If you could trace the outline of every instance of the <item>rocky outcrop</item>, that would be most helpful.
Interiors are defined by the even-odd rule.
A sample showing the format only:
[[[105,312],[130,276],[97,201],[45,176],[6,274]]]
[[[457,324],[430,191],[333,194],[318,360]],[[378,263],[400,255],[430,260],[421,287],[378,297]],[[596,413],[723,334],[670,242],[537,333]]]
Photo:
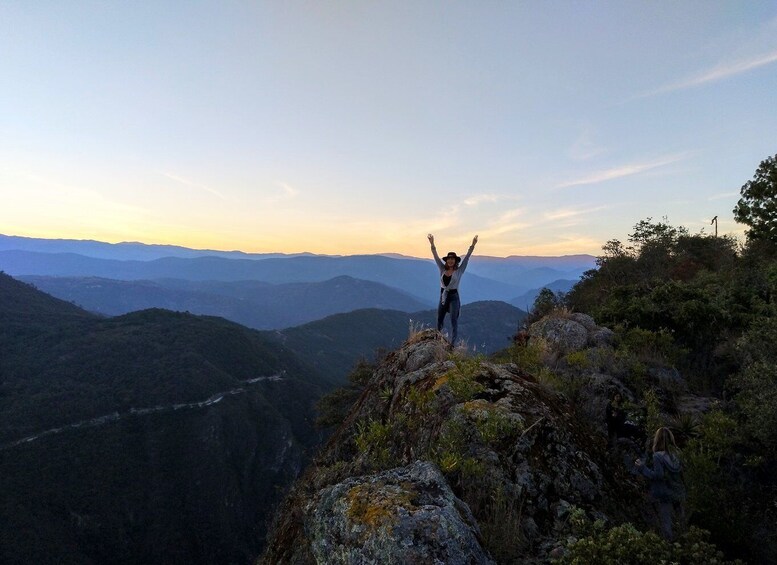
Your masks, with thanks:
[[[588,343],[588,332],[584,326],[575,320],[557,317],[548,317],[540,320],[530,326],[529,331],[530,338],[542,338],[554,345],[563,353],[567,353],[582,349]]]
[[[529,329],[529,336],[533,338],[542,338],[564,354],[583,349],[587,346],[594,347],[611,346],[614,334],[609,328],[597,326],[593,318],[587,314],[573,313],[566,317],[558,316],[548,316],[532,324]]]
[[[438,468],[432,463],[419,461],[410,465],[375,474],[349,479],[318,492],[310,525],[310,542],[313,555],[318,563],[336,564],[369,563],[379,564],[436,563],[448,565],[485,564],[493,563],[481,545],[478,526],[468,506],[455,496]]]
[[[608,467],[603,433],[579,420],[566,399],[511,363],[502,364],[450,354],[437,331],[427,330],[415,336],[381,363],[349,416],[308,471],[295,487],[279,513],[262,563],[470,563],[543,561],[568,529],[569,509],[578,506],[597,519],[623,515],[611,492],[630,488],[625,472]]]

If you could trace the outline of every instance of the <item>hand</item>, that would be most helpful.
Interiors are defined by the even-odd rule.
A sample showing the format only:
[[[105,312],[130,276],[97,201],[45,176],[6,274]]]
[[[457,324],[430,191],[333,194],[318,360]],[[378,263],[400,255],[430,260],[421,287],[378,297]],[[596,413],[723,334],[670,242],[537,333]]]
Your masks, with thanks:
[[[433,234],[429,233],[427,237],[431,244],[434,245],[434,238]]]
[[[634,463],[636,467],[640,467],[644,465],[643,464],[642,460],[638,458],[638,459],[635,460]]]
[[[475,235],[472,241],[472,247],[473,245],[474,247],[478,240],[478,235]]]

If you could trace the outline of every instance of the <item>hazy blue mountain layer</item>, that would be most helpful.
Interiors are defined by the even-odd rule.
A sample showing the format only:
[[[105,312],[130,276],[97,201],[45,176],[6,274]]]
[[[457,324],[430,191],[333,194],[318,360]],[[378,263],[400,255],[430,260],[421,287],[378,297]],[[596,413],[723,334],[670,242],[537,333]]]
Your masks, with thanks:
[[[547,288],[556,293],[558,292],[565,293],[570,291],[577,282],[577,280],[559,279],[543,285],[543,287],[535,288],[521,295],[510,300],[509,303],[519,308],[523,308],[525,310],[530,310],[534,303],[542,288]]]
[[[378,283],[341,276],[324,282],[272,284],[256,281],[222,282],[218,281],[189,281],[178,279],[166,279],[154,281],[124,281],[91,277],[56,277],[24,276],[19,278],[54,296],[77,304],[90,311],[107,315],[120,315],[141,309],[158,308],[222,317],[255,329],[279,329],[302,324],[334,314],[364,308],[379,308],[411,312],[430,307],[433,301],[422,302],[404,292]]]
[[[28,275],[82,277],[96,277],[124,280],[150,280],[170,278],[204,281],[237,281],[252,280],[279,284],[291,282],[322,282],[342,275],[380,283],[408,292],[421,301],[434,300],[437,287],[437,272],[430,259],[421,259],[393,254],[344,256],[260,254],[189,249],[175,246],[160,246],[135,243],[110,244],[92,241],[50,240],[4,236],[0,235],[0,268],[13,276]],[[556,257],[528,257],[512,256],[505,258],[476,255],[472,257],[462,298],[465,303],[483,300],[510,300],[534,288],[539,288],[557,279],[575,280],[595,265],[593,256],[579,255]]]

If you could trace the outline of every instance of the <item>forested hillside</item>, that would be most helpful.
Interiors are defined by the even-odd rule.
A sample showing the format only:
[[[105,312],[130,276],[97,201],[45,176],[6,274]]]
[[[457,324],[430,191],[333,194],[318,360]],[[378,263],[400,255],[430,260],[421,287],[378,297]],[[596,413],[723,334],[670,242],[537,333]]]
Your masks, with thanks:
[[[595,270],[590,271],[562,301],[571,309],[589,313],[602,323],[615,328],[623,347],[678,369],[689,390],[719,399],[702,418],[691,416],[675,403],[679,389],[668,382],[654,390],[660,394],[669,415],[653,418],[653,425],[667,424],[688,440],[685,449],[693,522],[710,530],[718,543],[737,555],[774,555],[777,547],[777,482],[772,471],[777,463],[777,275],[777,240],[750,237],[742,247],[733,238],[689,233],[687,229],[647,219],[637,224],[626,245],[616,240],[608,242]],[[631,375],[633,389],[641,395],[652,394],[641,379],[639,366]]]
[[[743,245],[730,237],[688,233],[686,228],[648,218],[638,223],[625,244],[615,239],[606,244],[596,270],[589,271],[562,301],[570,308],[592,314],[599,322],[615,328],[624,347],[678,368],[690,390],[714,396],[718,400],[703,418],[692,418],[672,403],[678,390],[657,389],[674,418],[654,418],[653,424],[671,425],[689,440],[685,448],[694,522],[710,530],[717,542],[736,553],[752,556],[777,555],[777,482],[773,471],[777,462],[777,155],[762,161],[752,180],[743,185],[740,200],[734,211],[736,219],[749,227]],[[640,375],[638,370],[632,376],[634,385],[639,385]],[[649,394],[644,386],[634,386],[640,393]]]
[[[5,275],[0,275],[0,470],[3,486],[0,492],[0,560],[4,563],[244,563],[261,550],[267,514],[285,485],[299,472],[318,437],[313,429],[313,403],[329,385],[289,351],[256,332],[223,320],[152,309],[109,319],[92,316],[69,304],[52,298]]]

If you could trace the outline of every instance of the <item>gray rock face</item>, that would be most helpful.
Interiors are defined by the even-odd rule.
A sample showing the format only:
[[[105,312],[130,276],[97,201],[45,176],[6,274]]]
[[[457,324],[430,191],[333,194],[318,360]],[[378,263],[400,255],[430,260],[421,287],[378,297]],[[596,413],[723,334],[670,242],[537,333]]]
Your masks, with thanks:
[[[408,373],[415,371],[437,361],[443,360],[446,356],[446,343],[441,339],[436,331],[427,329],[420,332],[410,340],[414,342],[415,347],[406,347],[399,350],[399,355],[396,363],[399,369]]]
[[[589,331],[589,344],[594,347],[611,346],[613,342],[615,333],[611,329],[604,327],[596,327]]]
[[[566,317],[552,316],[544,318],[533,324],[529,330],[530,337],[540,338],[544,339],[556,347],[560,352],[565,354],[582,349],[587,346],[592,347],[611,347],[614,339],[614,332],[608,328],[598,326],[592,317],[586,314],[578,313],[573,313]]]
[[[591,331],[596,330],[597,326],[594,320],[590,315],[582,313],[576,312],[570,315],[570,319],[577,322],[587,329],[587,331]]]
[[[542,338],[553,344],[563,353],[579,350],[586,346],[588,339],[588,332],[584,326],[575,320],[555,317],[548,317],[532,324],[529,330],[530,337],[537,337]]]
[[[480,545],[478,526],[467,505],[454,496],[444,477],[434,464],[418,461],[410,465],[376,474],[348,479],[321,491],[309,524],[312,551],[318,564],[438,564],[442,565],[489,564],[495,563]]]

